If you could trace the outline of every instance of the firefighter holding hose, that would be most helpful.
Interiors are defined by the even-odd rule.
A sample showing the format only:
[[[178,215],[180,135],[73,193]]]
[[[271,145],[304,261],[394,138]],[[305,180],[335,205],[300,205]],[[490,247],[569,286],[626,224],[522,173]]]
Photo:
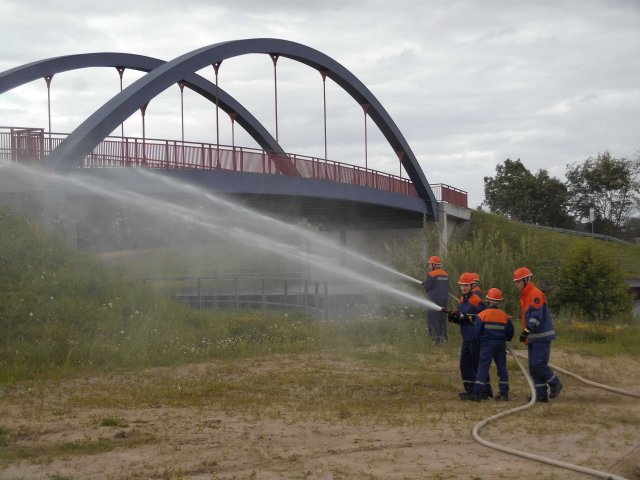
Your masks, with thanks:
[[[501,291],[496,288],[490,288],[486,295],[486,299],[488,304],[487,308],[478,314],[474,324],[474,333],[480,344],[480,349],[478,367],[472,400],[478,401],[487,398],[483,395],[489,383],[489,371],[492,361],[495,361],[499,380],[499,395],[495,396],[495,401],[509,401],[509,381],[506,358],[506,342],[511,340],[514,334],[514,327],[509,315],[497,306],[504,300]]]
[[[449,278],[447,273],[442,267],[442,259],[438,256],[431,256],[428,261],[430,268],[425,280],[422,284],[428,299],[443,308],[447,307],[449,291]],[[448,339],[447,328],[447,314],[443,311],[428,310],[427,313],[427,325],[430,336],[436,345],[440,345]]]
[[[473,291],[473,285],[475,281],[474,273],[465,272],[460,275],[458,283],[462,294],[458,299],[458,310],[448,312],[448,321],[459,325],[462,341],[459,364],[464,391],[458,395],[461,400],[470,400],[474,393],[474,387],[478,367],[479,349],[479,343],[474,336],[474,324],[475,316],[486,308],[481,295],[477,291]],[[487,398],[492,397],[492,391],[489,383],[483,395]]]
[[[548,365],[551,351],[551,343],[556,337],[551,314],[545,295],[532,281],[533,273],[526,267],[519,267],[514,272],[513,281],[521,293],[522,321],[522,332],[518,340],[528,345],[528,359],[529,371],[535,386],[536,394],[536,401],[545,403],[559,396],[563,386],[559,379]]]

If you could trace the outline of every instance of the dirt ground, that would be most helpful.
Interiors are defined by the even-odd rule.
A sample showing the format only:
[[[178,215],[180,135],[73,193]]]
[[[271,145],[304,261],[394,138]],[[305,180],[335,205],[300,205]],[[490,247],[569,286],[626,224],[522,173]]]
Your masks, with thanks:
[[[253,406],[235,409],[232,405],[213,401],[184,406],[158,398],[135,408],[129,402],[97,405],[81,392],[115,391],[136,382],[153,381],[154,375],[171,376],[182,380],[216,371],[220,366],[214,363],[147,371],[143,378],[122,374],[97,375],[80,379],[17,384],[0,392],[0,423],[5,441],[0,443],[1,479],[323,479],[577,479],[589,476],[496,451],[474,441],[471,430],[483,418],[526,403],[526,383],[513,379],[511,402],[459,402],[455,390],[425,391],[435,409],[409,411],[402,421],[383,421],[369,413],[342,416],[329,414],[327,405],[310,403],[298,409],[271,403],[261,409],[259,399],[253,399]],[[564,376],[565,392],[555,401],[492,422],[480,432],[485,440],[633,479],[640,479],[640,399],[609,393]],[[579,366],[579,373],[592,372],[595,380],[640,393],[640,359],[585,359],[554,354],[554,362],[570,371]],[[255,367],[276,376],[311,360],[293,355],[261,363]],[[312,363],[334,369],[361,369],[357,363],[316,357]],[[455,365],[448,367],[455,383]],[[252,360],[242,360],[246,367]]]

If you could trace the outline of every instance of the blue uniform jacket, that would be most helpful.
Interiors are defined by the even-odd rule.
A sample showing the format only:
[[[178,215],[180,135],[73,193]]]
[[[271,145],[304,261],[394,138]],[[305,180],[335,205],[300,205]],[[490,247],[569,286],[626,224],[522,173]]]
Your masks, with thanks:
[[[474,334],[481,344],[492,342],[505,342],[511,340],[514,334],[514,326],[508,314],[502,310],[495,306],[489,306],[478,314],[474,326]]]
[[[464,314],[476,315],[480,312],[486,309],[486,305],[483,303],[481,294],[471,290],[470,292],[459,297],[459,311]],[[460,326],[461,334],[463,341],[475,341],[474,330],[474,323],[463,322]]]
[[[556,338],[556,333],[553,326],[552,317],[544,293],[531,281],[521,290],[522,326],[524,330],[525,326],[530,332],[527,338],[527,343],[540,342],[549,342]]]
[[[449,278],[447,272],[440,268],[431,271],[427,274],[426,279],[423,283],[427,298],[441,307],[446,307],[448,302],[449,288]]]

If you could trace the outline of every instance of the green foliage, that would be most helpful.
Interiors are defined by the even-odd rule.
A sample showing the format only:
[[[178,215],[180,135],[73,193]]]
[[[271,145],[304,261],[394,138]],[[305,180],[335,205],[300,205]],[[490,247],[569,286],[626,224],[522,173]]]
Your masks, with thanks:
[[[576,217],[588,221],[590,208],[594,208],[596,220],[596,233],[615,235],[619,234],[624,226],[638,206],[640,191],[640,183],[638,179],[640,172],[640,155],[631,160],[614,158],[607,151],[597,154],[596,158],[589,158],[584,163],[567,165],[566,175],[570,198],[569,206]]]
[[[229,359],[271,353],[334,351],[349,355],[366,353],[368,359],[378,363],[392,361],[400,355],[409,357],[424,353],[429,344],[422,309],[370,314],[344,321],[317,321],[302,315],[271,312],[231,310],[196,311],[162,297],[127,275],[121,268],[106,265],[92,257],[55,245],[36,227],[0,210],[0,332],[0,383],[65,375],[71,372],[134,369],[215,359]],[[464,270],[475,270],[481,275],[483,288],[500,287],[507,299],[506,309],[517,316],[519,309],[517,292],[510,281],[515,266],[528,265],[536,274],[536,282],[549,292],[560,281],[564,255],[576,240],[571,237],[537,229],[492,214],[472,212],[472,235],[464,242],[452,243],[444,254],[446,267],[454,280]],[[625,273],[640,273],[640,246],[599,243],[611,259],[624,258]],[[404,271],[419,279],[424,275],[424,252],[418,244],[413,248],[403,250]],[[601,340],[616,344],[638,337],[632,328],[625,336],[605,331]],[[458,339],[453,335],[446,349],[456,349]],[[561,304],[552,299],[552,309],[557,310]],[[0,428],[0,444],[4,437]]]
[[[622,231],[622,238],[628,241],[632,241],[637,238],[640,238],[640,217],[632,217],[627,220],[624,225]]]
[[[606,322],[594,322],[589,320],[585,321],[581,315],[562,313],[555,316],[554,326],[558,335],[557,344],[562,348],[569,349],[576,352],[587,353],[591,355],[608,356],[620,354],[629,354],[637,357],[639,352],[640,338],[640,325],[636,322],[629,322],[629,315],[616,315]]]
[[[128,422],[120,416],[110,416],[102,419],[99,423],[99,426],[124,428],[129,426]]]
[[[578,240],[565,252],[565,258],[561,272],[559,286],[556,298],[562,306],[570,307],[582,313],[592,320],[606,318],[619,313],[629,313],[633,307],[632,296],[628,293],[623,272],[621,268],[602,244],[589,240]]]
[[[480,284],[485,292],[492,287],[499,288],[507,300],[503,306],[506,311],[515,312],[516,302],[511,300],[516,298],[511,291],[513,287],[509,278],[505,276],[504,272],[513,271],[517,266],[513,255],[513,251],[497,232],[487,231],[478,231],[473,233],[470,239],[466,241],[450,245],[447,254],[447,270],[452,280],[451,284],[456,286],[454,294],[461,295],[456,283],[461,273],[469,271],[478,273],[481,278]]]
[[[540,170],[534,175],[525,167],[519,159],[515,161],[508,159],[501,165],[496,165],[496,177],[484,177],[485,203],[492,212],[501,214],[510,218],[533,224],[560,227],[566,227],[574,224],[571,218],[567,213],[568,193],[564,184],[559,180],[549,176],[547,170]]]
[[[474,271],[481,276],[481,286],[485,292],[492,287],[499,288],[505,297],[505,309],[517,317],[520,311],[519,294],[512,281],[513,270],[520,266],[528,266],[536,275],[536,282],[552,300],[559,278],[560,267],[562,264],[563,252],[575,238],[550,231],[537,228],[510,220],[502,216],[480,211],[472,211],[470,237],[463,241],[450,244],[446,256],[447,268],[451,276],[457,280],[459,274],[465,271]],[[552,250],[548,245],[555,245]]]
[[[248,349],[291,351],[309,347],[309,331],[303,326],[311,321],[303,316],[284,317],[277,313],[259,314],[255,312],[198,312],[165,298],[143,285],[138,279],[130,277],[118,268],[109,268],[91,256],[68,250],[54,243],[36,227],[4,211],[0,211],[0,332],[0,382],[50,375],[52,371],[111,369],[173,364],[220,356],[241,356]]]
[[[418,351],[427,342],[422,318],[409,316],[400,323],[389,322],[386,316],[372,313],[358,320],[334,322],[313,320],[305,315],[245,310],[196,311],[165,298],[143,285],[138,279],[129,277],[122,268],[104,265],[94,257],[64,248],[54,243],[36,227],[2,210],[0,216],[0,280],[2,300],[0,309],[0,383],[61,375],[74,371],[103,371],[177,364],[215,358],[229,359],[262,353],[315,351],[319,348],[339,348],[348,351],[355,345],[374,343],[401,345],[409,351]]]
[[[459,242],[451,242],[444,254],[444,266],[450,276],[453,295],[458,296],[459,292],[456,283],[461,272],[474,271],[480,275],[482,288],[485,292],[492,287],[499,288],[505,297],[504,309],[517,318],[520,314],[519,293],[512,281],[513,270],[520,266],[527,266],[534,272],[536,284],[546,293],[554,313],[575,307],[565,296],[559,296],[560,286],[569,284],[565,277],[568,273],[564,266],[570,258],[569,252],[581,250],[575,245],[592,245],[608,258],[609,266],[604,271],[619,270],[622,280],[621,295],[611,295],[610,301],[616,302],[617,308],[609,308],[612,316],[622,311],[629,315],[629,295],[625,292],[624,277],[640,275],[640,245],[620,244],[583,238],[538,228],[511,220],[499,215],[476,210],[472,212],[469,238]],[[396,258],[400,269],[417,278],[423,277],[423,256],[418,245],[416,244],[399,252]],[[454,305],[456,300],[450,299],[450,306]]]
[[[1,425],[0,426],[0,446],[4,446],[8,445],[9,441],[8,439],[9,435],[9,430],[5,427]]]

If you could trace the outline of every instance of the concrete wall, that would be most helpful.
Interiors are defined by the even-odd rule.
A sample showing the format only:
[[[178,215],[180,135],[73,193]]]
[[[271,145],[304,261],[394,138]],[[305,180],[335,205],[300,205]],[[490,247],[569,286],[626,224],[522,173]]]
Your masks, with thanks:
[[[472,210],[447,203],[440,202],[439,207],[439,219],[438,223],[439,245],[427,245],[427,239],[423,228],[385,229],[355,229],[333,230],[321,232],[327,237],[345,247],[388,265],[393,266],[398,249],[408,248],[419,249],[417,253],[424,257],[433,253],[446,251],[447,244],[455,239],[464,238],[467,232]]]
[[[438,203],[439,219],[438,223],[440,228],[441,247],[441,251],[445,251],[449,241],[458,238],[464,238],[469,227],[468,222],[471,216],[471,210],[468,208],[461,207],[445,202]]]

